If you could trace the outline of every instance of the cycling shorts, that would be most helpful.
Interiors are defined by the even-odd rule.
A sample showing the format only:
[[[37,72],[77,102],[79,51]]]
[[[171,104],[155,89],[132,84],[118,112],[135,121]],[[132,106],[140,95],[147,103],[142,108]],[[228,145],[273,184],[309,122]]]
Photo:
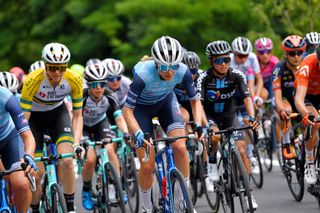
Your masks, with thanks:
[[[24,155],[24,145],[22,140],[16,129],[13,129],[9,135],[4,139],[0,141],[0,151],[2,162],[6,170],[7,169],[14,169],[21,168],[20,165],[20,160]]]
[[[113,138],[115,137],[115,133],[112,131],[109,123],[107,118],[106,116],[103,120],[93,126],[89,127],[84,125],[83,130],[83,136],[86,136],[94,140],[95,141],[101,141],[102,139],[109,138]]]
[[[179,108],[179,104],[175,95],[173,91],[162,100],[152,105],[145,105],[137,104],[134,110],[134,116],[143,132],[147,132],[152,134],[153,130],[152,117],[158,117],[161,126],[166,134],[170,132],[175,129],[185,129],[184,122]]]
[[[188,101],[181,101],[179,102],[180,106],[187,110],[189,114],[190,120],[191,121],[193,121],[193,117],[191,103],[188,99]]]
[[[71,121],[69,113],[65,104],[63,103],[62,105],[52,110],[44,112],[35,112],[31,111],[29,122],[30,128],[33,134],[36,141],[36,153],[42,152],[43,146],[44,134],[48,134],[51,138],[55,142],[57,146],[61,143],[69,143],[73,144],[74,140],[72,129]]]
[[[228,111],[223,113],[219,113],[213,114],[207,113],[207,118],[209,122],[213,122],[220,130],[223,130],[231,127],[238,128],[241,126],[237,117],[234,109],[232,109]],[[236,141],[239,140],[244,140],[245,136],[245,135],[244,131],[234,131],[231,137]]]

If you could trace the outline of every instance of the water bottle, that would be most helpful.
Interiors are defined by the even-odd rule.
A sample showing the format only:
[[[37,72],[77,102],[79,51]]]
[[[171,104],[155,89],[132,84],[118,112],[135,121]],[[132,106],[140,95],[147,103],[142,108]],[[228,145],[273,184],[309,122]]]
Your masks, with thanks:
[[[294,143],[297,153],[300,153],[300,148],[302,143],[303,137],[302,133],[301,135],[300,133],[298,136],[294,141]]]
[[[266,134],[266,137],[269,137],[271,132],[271,123],[272,125],[271,120],[265,120],[263,124],[265,128],[266,132],[265,130]]]

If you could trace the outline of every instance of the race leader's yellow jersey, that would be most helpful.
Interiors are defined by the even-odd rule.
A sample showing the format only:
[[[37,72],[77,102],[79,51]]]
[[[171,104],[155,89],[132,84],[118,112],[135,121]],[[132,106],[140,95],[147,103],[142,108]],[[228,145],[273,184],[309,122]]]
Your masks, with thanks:
[[[63,77],[59,84],[55,87],[50,83],[47,75],[44,68],[33,71],[33,72],[28,75],[24,82],[22,91],[21,95],[20,104],[22,109],[27,112],[32,111],[49,111],[54,109],[60,106],[64,102],[64,98],[71,94],[73,109],[76,110],[82,108],[83,88],[82,78],[78,74],[73,72],[72,70],[68,69],[63,73]]]

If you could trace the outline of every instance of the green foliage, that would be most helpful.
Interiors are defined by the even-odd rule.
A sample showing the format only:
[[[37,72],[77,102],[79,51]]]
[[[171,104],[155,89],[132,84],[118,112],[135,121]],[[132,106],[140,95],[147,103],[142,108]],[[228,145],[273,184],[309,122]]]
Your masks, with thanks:
[[[199,54],[203,63],[203,69],[207,66],[205,54],[206,45],[210,42],[216,40],[225,40],[231,43],[234,38],[240,35],[248,37],[253,43],[258,37],[265,36],[272,38],[274,45],[274,54],[282,56],[281,43],[282,39],[288,35],[293,34],[303,35],[308,32],[320,29],[320,5],[317,0],[214,0],[93,0],[59,0],[50,2],[38,0],[14,0],[8,1],[0,0],[0,58],[1,70],[6,70],[13,66],[20,66],[27,70],[32,62],[40,58],[41,50],[45,44],[55,41],[66,44],[72,53],[71,64],[76,63],[84,64],[90,58],[96,57],[102,59],[109,57],[121,59],[127,68],[128,72],[143,55],[150,54],[150,49],[155,39],[163,35],[169,35],[179,40],[184,47]]]

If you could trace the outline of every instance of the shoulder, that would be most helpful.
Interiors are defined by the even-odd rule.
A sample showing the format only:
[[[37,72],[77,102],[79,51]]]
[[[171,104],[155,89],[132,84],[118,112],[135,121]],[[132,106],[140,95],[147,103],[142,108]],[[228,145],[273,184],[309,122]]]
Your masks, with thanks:
[[[0,86],[0,90],[1,102],[4,103],[2,102],[7,102],[8,99],[12,96],[14,95],[7,89],[7,88]]]
[[[134,74],[136,74],[140,76],[140,75],[144,75],[149,73],[156,68],[155,63],[153,60],[148,60],[150,61],[141,61],[137,63],[134,67]]]
[[[279,61],[279,60],[276,56],[272,55],[270,57],[270,63],[274,65],[275,65],[280,62]]]
[[[45,78],[45,69],[43,68],[39,69],[38,69],[30,73],[26,78],[23,84],[23,88],[25,88],[29,90],[37,85],[37,83],[41,83]]]
[[[316,53],[312,53],[314,54],[310,54],[303,59],[301,63],[300,67],[302,67],[306,65],[307,65],[311,68],[309,69],[314,69],[318,64],[318,59]]]
[[[122,77],[121,82],[124,86],[129,87],[129,86],[132,82],[131,79],[126,76],[122,75]]]
[[[78,86],[82,87],[83,82],[81,76],[73,71],[69,69],[67,69],[64,73],[63,77],[69,82],[71,83],[69,84],[76,84]]]

